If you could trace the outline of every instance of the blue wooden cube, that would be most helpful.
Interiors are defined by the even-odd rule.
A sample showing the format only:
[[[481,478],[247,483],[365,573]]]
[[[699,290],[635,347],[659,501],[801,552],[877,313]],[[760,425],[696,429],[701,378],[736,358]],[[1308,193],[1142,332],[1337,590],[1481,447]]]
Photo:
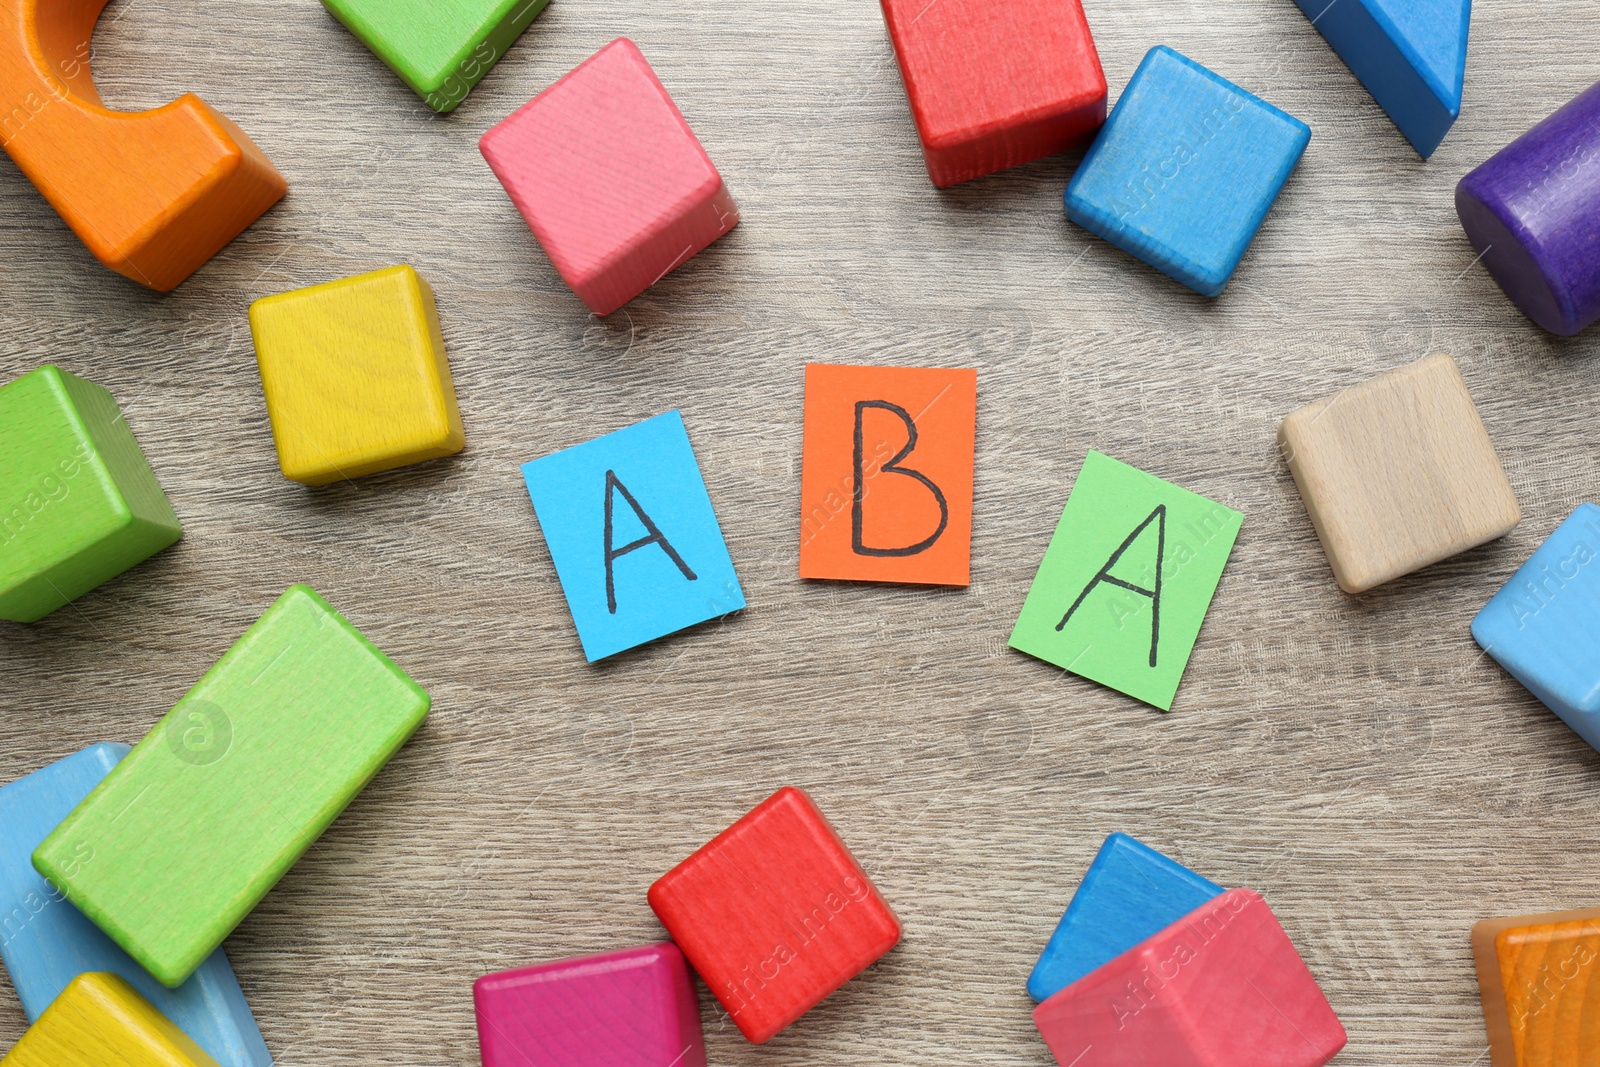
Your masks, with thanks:
[[[178,990],[167,989],[113,942],[31,866],[34,851],[131,749],[124,744],[99,744],[65,758],[0,789],[0,954],[30,1022],[35,1021],[75,977],[87,972],[111,972],[123,977],[223,1067],[271,1067],[272,1059],[225,954],[220,947]],[[79,857],[83,864],[94,863],[92,848]]]
[[[1479,645],[1593,747],[1600,751],[1600,507],[1586,502],[1574,511],[1476,616],[1470,629]]]
[[[1310,127],[1163,45],[1148,52],[1065,193],[1066,213],[1071,220],[1197,291],[1212,298],[1222,292],[1310,140]]]
[[[1459,116],[1463,92],[1471,12],[1470,0],[1294,0],[1423,158],[1430,158]]]
[[[1103,844],[1029,978],[1027,989],[1031,999],[1041,1002],[1164,929],[1222,893],[1223,889],[1126,834],[1113,832]]]

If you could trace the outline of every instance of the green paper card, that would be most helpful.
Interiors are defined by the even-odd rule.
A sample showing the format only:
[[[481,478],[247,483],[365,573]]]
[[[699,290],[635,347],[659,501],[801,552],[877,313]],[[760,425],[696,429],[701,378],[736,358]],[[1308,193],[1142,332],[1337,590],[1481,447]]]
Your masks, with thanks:
[[[1092,450],[1087,456],[1011,636],[1010,646],[1166,711],[1170,709],[1208,609],[1242,524],[1243,514]]]

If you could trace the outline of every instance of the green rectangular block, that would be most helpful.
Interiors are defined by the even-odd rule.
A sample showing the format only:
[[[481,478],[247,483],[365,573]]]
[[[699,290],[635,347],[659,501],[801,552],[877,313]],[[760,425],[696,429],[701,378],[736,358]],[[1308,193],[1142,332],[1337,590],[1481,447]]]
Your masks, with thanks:
[[[549,0],[322,0],[326,8],[437,112],[452,111],[547,5]]]
[[[176,988],[211,954],[420,726],[430,706],[427,694],[308,586],[295,585],[282,596],[35,851],[33,866],[161,982]]]
[[[1011,636],[1010,646],[1164,710],[1170,709],[1212,599],[1242,524],[1243,514],[1091,450],[1085,460]]]
[[[34,622],[179,540],[183,530],[109,391],[48,364],[0,388],[0,620]]]

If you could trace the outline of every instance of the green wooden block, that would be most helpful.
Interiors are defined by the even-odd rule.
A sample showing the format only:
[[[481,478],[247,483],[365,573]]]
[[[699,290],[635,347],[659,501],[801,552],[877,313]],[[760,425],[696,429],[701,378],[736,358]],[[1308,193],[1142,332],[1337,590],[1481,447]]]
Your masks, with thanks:
[[[1011,636],[1010,646],[1165,710],[1170,709],[1205,616],[1240,529],[1244,515],[1091,450],[1087,456]]]
[[[48,364],[0,388],[0,619],[34,622],[179,540],[182,528],[109,391]]]
[[[546,6],[549,0],[322,0],[326,8],[408,84],[434,111],[451,112]]]
[[[33,866],[161,982],[176,988],[211,954],[420,726],[430,705],[427,694],[312,590],[300,584],[288,590],[33,853]]]

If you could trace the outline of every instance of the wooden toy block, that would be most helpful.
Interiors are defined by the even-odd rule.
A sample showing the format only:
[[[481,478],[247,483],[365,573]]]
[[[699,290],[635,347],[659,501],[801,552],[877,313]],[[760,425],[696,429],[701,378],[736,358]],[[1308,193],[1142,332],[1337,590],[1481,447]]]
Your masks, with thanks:
[[[187,980],[421,725],[430,701],[419,687],[309,587],[296,584],[273,605],[34,852],[33,866],[162,983],[173,989]]]
[[[672,944],[664,943],[555,962],[486,976],[475,983],[474,996],[483,1067],[706,1067],[706,1055],[696,992],[682,953]]]
[[[1474,248],[1495,280],[1526,315],[1544,329],[1563,336],[1575,335],[1600,319],[1600,84],[1596,84],[1462,179],[1456,191],[1457,213]]]
[[[1251,890],[1237,889],[1225,893],[1046,1000],[1034,1013],[1035,1023],[1061,1067],[1115,1067],[1147,1064],[1165,1067],[1322,1067],[1347,1044],[1345,1031],[1310,972],[1263,899]]]
[[[803,578],[856,580],[964,586],[969,585],[977,386],[975,370],[810,365],[806,369],[800,573]]]
[[[273,1062],[223,949],[217,949],[182,987],[169,991],[114,943],[32,868],[30,855],[130,750],[125,744],[99,744],[57,762],[0,789],[0,931],[0,952],[28,1019],[35,1022],[77,976],[91,971],[116,973],[223,1067],[270,1067]]]
[[[2,1067],[218,1067],[217,1062],[118,975],[109,973],[84,973],[73,980],[6,1056],[0,1059]]]
[[[896,53],[930,177],[936,186],[947,187],[1060,152],[1092,135],[1106,118],[1107,84],[1080,0],[938,0],[882,0],[883,15]]]
[[[733,228],[739,220],[738,210],[713,163],[636,45],[623,37],[611,43],[482,136],[480,150],[566,283],[598,316],[612,313]]]
[[[1221,894],[1225,890],[1123,833],[1112,833],[1103,844],[1029,978],[1028,993],[1035,1002],[1041,1002],[1159,932]]]
[[[1076,223],[1202,294],[1213,298],[1223,291],[1311,139],[1310,127],[1165,46],[1149,51],[1066,190],[1066,215]]]
[[[183,529],[109,391],[48,364],[0,388],[0,619],[34,622],[178,541]]]
[[[1480,646],[1594,748],[1600,749],[1600,564],[1600,506],[1584,502],[1564,521],[1472,621],[1472,634]]]
[[[89,249],[107,267],[160,292],[175,288],[284,195],[287,185],[262,152],[235,124],[189,93],[166,106],[137,114],[108,110],[98,96],[90,66],[90,41],[105,0],[62,3],[45,0],[3,0],[0,4],[0,144]]]
[[[1471,17],[1470,0],[1294,0],[1423,158],[1430,158],[1460,115]]]
[[[681,950],[748,1040],[758,1044],[768,1041],[891,949],[901,939],[900,923],[810,797],[799,789],[785,786],[652,885],[647,896],[651,906]]]
[[[523,465],[523,474],[587,659],[593,662],[745,607],[745,600],[680,413],[674,411]]]
[[[548,4],[548,0],[323,0],[324,6],[434,110],[446,113],[456,108]]]
[[[292,480],[316,486],[455,454],[464,447],[464,435],[432,289],[411,267],[403,265],[257,300],[250,308],[250,323],[281,469]]]
[[[1243,522],[1242,514],[1091,450],[1085,460],[1011,636],[1009,646],[1162,709],[1170,709],[1209,606]]]
[[[1585,1067],[1600,1058],[1600,1014],[1594,1007],[1594,963],[1600,956],[1600,908],[1485,920],[1472,927],[1471,938],[1490,1049],[1490,1067]]]
[[[1520,507],[1454,359],[1438,353],[1290,413],[1279,428],[1278,441],[1341,589],[1357,594],[1505,535],[1520,522]]]

